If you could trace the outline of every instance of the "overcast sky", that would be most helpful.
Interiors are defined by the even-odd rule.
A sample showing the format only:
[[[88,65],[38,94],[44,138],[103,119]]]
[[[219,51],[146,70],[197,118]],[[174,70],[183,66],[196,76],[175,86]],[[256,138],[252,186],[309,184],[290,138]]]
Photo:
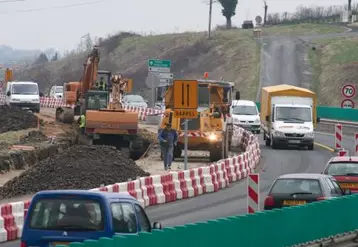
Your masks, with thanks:
[[[0,3],[0,16],[2,20],[2,25],[0,39],[0,44],[6,44],[16,48],[37,49],[55,48],[61,51],[74,48],[84,34],[89,33],[93,36],[102,37],[120,30],[127,31],[133,31],[144,34],[149,32],[158,33],[163,33],[206,30],[208,25],[208,7],[203,0],[83,0],[24,0],[16,3]],[[270,12],[294,11],[299,4],[310,6],[314,2],[318,5],[325,6],[341,4],[346,4],[347,0],[267,0]],[[236,13],[232,20],[233,25],[241,25],[244,19],[254,19],[256,15],[263,15],[263,5],[262,0],[239,0]],[[221,8],[219,4],[215,4],[213,8],[213,26],[226,23],[221,14]],[[67,6],[91,2],[93,4],[73,6]]]

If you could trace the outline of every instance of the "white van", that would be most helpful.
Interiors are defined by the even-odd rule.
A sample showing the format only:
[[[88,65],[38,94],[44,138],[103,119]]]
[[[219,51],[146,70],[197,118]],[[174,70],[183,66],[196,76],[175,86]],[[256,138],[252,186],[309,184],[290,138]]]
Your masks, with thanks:
[[[29,109],[35,112],[39,113],[40,111],[40,98],[38,84],[35,82],[21,81],[17,81],[15,82],[8,82],[6,86],[6,103],[7,105],[19,107],[23,109]]]
[[[233,124],[248,130],[252,132],[252,133],[256,133],[259,134],[261,129],[261,124],[259,112],[255,102],[246,100],[233,100],[232,103],[230,110],[230,114],[232,117]]]
[[[48,95],[52,98],[62,99],[63,97],[63,86],[52,86],[51,90],[50,91],[50,95]]]

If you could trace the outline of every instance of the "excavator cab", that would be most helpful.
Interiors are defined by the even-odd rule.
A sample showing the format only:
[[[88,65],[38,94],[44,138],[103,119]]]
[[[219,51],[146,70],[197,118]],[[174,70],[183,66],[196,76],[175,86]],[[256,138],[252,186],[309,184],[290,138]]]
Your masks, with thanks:
[[[96,110],[103,109],[107,108],[109,100],[108,99],[108,92],[106,91],[92,90],[87,92],[85,99],[86,104],[85,109],[88,110]]]

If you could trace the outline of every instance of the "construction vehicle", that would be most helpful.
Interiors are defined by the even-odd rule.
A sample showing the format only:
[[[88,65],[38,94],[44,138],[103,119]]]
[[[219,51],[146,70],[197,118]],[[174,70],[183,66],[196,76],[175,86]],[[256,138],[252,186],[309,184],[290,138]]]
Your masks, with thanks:
[[[232,94],[234,90],[234,83],[221,81],[209,80],[205,79],[203,80],[198,80],[198,95],[199,105],[197,117],[188,121],[188,150],[192,150],[209,151],[211,161],[216,161],[222,159],[227,158],[230,150],[233,133],[233,126],[228,117],[232,99]],[[184,146],[184,118],[178,118],[174,116],[173,107],[174,89],[173,84],[168,86],[165,96],[165,110],[160,125],[160,129],[164,128],[167,123],[171,124],[173,129],[178,130],[179,136],[178,145],[175,147],[173,157],[177,158],[181,157]],[[238,101],[240,98],[240,92],[238,90],[235,97]]]
[[[141,138],[137,137],[138,127],[138,113],[126,111],[122,108],[122,98],[128,84],[121,74],[112,74],[108,71],[98,70],[99,58],[99,52],[98,47],[94,47],[92,51],[89,55],[84,67],[83,75],[80,81],[70,82],[64,84],[64,102],[69,106],[65,107],[58,107],[56,110],[56,120],[65,123],[73,123],[75,116],[84,114],[86,118],[85,129],[85,135],[89,144],[98,145],[112,145],[118,148],[125,147],[129,147],[130,157],[133,159],[137,159],[143,147]],[[97,78],[105,78],[106,86],[106,90],[99,90],[96,86]]]

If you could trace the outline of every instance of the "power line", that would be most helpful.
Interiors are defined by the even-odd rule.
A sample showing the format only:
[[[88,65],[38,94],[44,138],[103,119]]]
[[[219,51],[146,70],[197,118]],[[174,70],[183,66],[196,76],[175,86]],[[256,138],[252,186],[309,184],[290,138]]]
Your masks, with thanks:
[[[33,12],[41,11],[45,10],[56,9],[69,8],[81,6],[86,5],[90,5],[102,2],[105,0],[98,0],[96,1],[79,3],[75,4],[58,6],[41,8],[32,9],[28,9],[12,11],[4,12],[0,12],[0,15],[3,15],[16,13]],[[6,0],[10,2],[21,1],[26,1],[24,0],[16,0],[14,1]],[[0,2],[1,4],[1,0]]]

